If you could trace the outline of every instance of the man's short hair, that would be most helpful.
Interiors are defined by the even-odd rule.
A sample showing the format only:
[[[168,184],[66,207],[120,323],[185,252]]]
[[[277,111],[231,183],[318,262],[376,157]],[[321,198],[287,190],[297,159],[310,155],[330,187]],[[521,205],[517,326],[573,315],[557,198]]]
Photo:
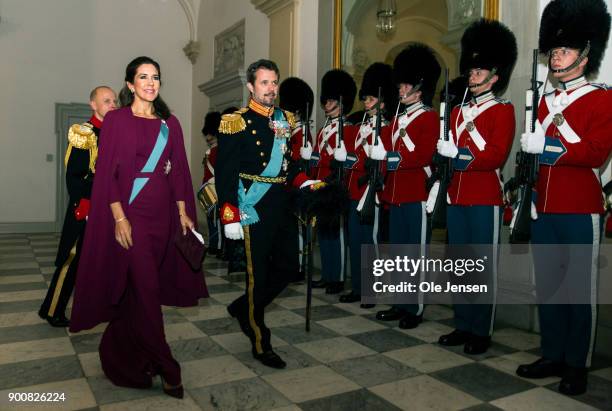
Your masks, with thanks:
[[[256,77],[256,71],[261,68],[273,71],[279,76],[279,71],[278,67],[275,62],[265,59],[260,59],[250,64],[247,70],[247,82],[253,84],[254,84]]]
[[[89,97],[90,101],[94,101],[95,97],[96,99],[97,94],[100,89],[108,89],[112,91],[112,88],[108,86],[104,85],[103,85],[95,87],[90,93],[90,95]]]

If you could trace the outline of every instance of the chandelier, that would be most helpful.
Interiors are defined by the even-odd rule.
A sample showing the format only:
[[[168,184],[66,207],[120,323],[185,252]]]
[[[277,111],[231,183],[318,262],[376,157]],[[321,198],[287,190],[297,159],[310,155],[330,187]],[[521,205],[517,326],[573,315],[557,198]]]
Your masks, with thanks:
[[[395,31],[395,16],[397,13],[397,9],[395,0],[378,0],[377,17],[377,26],[376,24],[377,33],[382,36],[387,36],[391,34]]]

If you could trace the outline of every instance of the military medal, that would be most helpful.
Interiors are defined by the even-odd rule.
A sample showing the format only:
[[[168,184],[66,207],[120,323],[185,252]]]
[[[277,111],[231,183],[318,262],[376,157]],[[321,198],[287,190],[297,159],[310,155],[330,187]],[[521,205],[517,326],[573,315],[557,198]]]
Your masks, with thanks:
[[[560,113],[558,113],[554,115],[553,119],[553,123],[558,127],[562,125],[565,121],[565,120],[562,114]]]

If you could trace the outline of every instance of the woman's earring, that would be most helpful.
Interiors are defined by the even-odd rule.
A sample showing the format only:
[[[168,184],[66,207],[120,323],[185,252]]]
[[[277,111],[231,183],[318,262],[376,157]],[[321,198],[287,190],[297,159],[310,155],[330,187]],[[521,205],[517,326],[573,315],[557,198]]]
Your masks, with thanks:
[[[134,89],[130,89],[131,93],[134,94],[135,90]]]

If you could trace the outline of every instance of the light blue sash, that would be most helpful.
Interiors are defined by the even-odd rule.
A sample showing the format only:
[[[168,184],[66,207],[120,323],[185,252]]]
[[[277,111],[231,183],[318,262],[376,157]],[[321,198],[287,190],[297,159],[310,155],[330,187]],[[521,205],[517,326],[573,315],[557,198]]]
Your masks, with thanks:
[[[241,179],[239,179],[238,196],[238,200],[241,219],[241,225],[245,226],[259,222],[259,216],[254,207],[268,191],[272,184],[268,183],[253,181],[249,189],[246,193]],[[287,143],[286,139],[275,136],[274,143],[272,148],[270,161],[261,174],[262,177],[277,177],[281,168],[283,160],[282,145]],[[274,118],[274,122],[281,122],[286,121],[280,109],[275,109]]]
[[[154,171],[163,151],[167,145],[169,130],[165,121],[162,119],[160,130],[154,147],[146,163],[140,173],[150,173]],[[131,204],[150,179],[147,177],[136,177],[134,180],[132,189],[128,204]]]

